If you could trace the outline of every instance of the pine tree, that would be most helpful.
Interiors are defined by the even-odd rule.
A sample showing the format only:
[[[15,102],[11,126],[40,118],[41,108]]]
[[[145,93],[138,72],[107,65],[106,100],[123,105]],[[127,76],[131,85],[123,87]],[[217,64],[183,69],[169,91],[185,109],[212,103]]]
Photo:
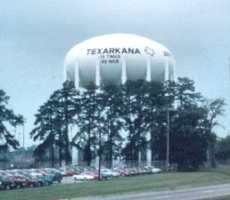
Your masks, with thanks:
[[[125,129],[128,133],[127,143],[125,148],[123,151],[124,156],[125,154],[126,160],[134,161],[136,162],[141,159],[140,155],[142,150],[145,149],[147,144],[146,139],[146,134],[147,132],[145,120],[146,110],[145,100],[146,96],[146,85],[145,81],[139,80],[140,81],[132,82],[128,81],[123,88],[123,94],[124,92],[123,99],[123,105],[125,116],[124,114],[123,118],[125,122]]]
[[[71,161],[71,142],[69,136],[69,125],[74,124],[80,109],[79,104],[78,94],[75,88],[73,83],[66,81],[61,89],[57,90],[52,94],[47,102],[42,106],[40,108],[35,116],[36,120],[34,124],[36,127],[32,130],[31,135],[34,140],[38,140],[41,142],[35,150],[35,155],[41,157],[46,152],[50,149],[51,150],[52,164],[53,166],[54,154],[54,148],[57,147],[59,148],[59,165],[63,160],[68,165]]]
[[[25,124],[24,123],[24,119],[22,115],[16,115],[12,109],[7,108],[9,98],[3,90],[0,90],[0,152],[2,152],[4,153],[10,150],[11,149],[16,149],[19,147],[19,143],[15,138],[15,137],[11,132],[9,129],[10,127],[14,127]]]
[[[121,155],[121,150],[123,138],[121,135],[122,127],[124,125],[124,121],[123,121],[121,116],[125,113],[122,112],[124,111],[122,97],[122,93],[121,88],[120,86],[112,85],[107,85],[102,88],[102,91],[100,96],[101,98],[101,103],[100,105],[102,114],[101,117],[103,119],[103,127],[102,131],[105,138],[106,137],[107,138],[105,142],[103,147],[105,160],[106,160],[109,168],[113,167],[113,159]]]
[[[80,96],[81,96],[80,101],[81,111],[78,118],[77,123],[78,130],[75,135],[73,141],[73,145],[75,146],[83,152],[83,160],[87,163],[85,164],[90,165],[92,160],[96,157],[97,153],[98,139],[99,124],[98,123],[99,111],[100,107],[98,105],[98,95],[96,86],[94,84],[90,84],[85,91],[82,92]]]

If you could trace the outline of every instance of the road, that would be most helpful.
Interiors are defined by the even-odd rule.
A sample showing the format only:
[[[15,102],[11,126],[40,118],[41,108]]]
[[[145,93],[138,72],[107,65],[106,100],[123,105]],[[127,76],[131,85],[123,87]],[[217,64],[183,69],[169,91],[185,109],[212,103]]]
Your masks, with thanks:
[[[94,197],[80,198],[70,199],[73,200],[200,200],[224,196],[230,195],[230,184],[221,184],[223,185],[209,186],[201,187],[189,189],[184,189],[167,191],[155,192],[148,192],[136,193],[128,194],[116,195],[104,197]]]

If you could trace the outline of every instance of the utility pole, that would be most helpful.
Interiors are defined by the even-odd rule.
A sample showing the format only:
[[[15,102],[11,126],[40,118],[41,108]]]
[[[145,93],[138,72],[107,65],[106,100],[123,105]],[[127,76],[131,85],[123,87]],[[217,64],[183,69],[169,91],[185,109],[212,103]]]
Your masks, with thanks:
[[[101,145],[102,147],[101,141],[102,137],[101,136],[101,132],[99,129],[99,149],[98,154],[99,158],[98,169],[98,180],[101,180],[101,156],[102,152]]]
[[[23,124],[23,139],[22,137],[23,141],[23,147],[25,150],[25,124]]]
[[[170,113],[169,106],[167,106],[166,114],[167,122],[166,138],[166,170],[169,171],[170,163]]]
[[[169,171],[170,163],[170,112],[169,114],[170,110],[170,97],[168,92],[169,86],[169,82],[167,81],[171,80],[169,78],[169,63],[167,62],[165,66],[165,78],[167,91],[166,95],[167,100],[166,111],[166,124],[167,122],[166,127],[166,171]]]

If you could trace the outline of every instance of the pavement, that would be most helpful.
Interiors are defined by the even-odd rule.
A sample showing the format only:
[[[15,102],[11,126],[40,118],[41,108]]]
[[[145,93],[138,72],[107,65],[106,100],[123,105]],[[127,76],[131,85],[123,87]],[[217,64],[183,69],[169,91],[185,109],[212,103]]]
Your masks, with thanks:
[[[103,196],[78,198],[70,199],[67,200],[196,200],[211,199],[230,195],[230,184],[220,184],[222,185],[217,185],[201,187],[193,188],[189,189],[169,190],[170,191],[149,192],[134,193],[124,194],[118,194],[110,196]]]

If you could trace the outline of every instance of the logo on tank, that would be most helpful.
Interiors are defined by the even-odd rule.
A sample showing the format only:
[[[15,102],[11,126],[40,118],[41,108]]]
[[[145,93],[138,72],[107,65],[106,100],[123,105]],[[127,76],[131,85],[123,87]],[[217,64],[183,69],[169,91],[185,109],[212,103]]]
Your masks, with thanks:
[[[145,47],[144,51],[147,55],[154,56],[156,54],[154,50],[153,49],[149,47]]]

